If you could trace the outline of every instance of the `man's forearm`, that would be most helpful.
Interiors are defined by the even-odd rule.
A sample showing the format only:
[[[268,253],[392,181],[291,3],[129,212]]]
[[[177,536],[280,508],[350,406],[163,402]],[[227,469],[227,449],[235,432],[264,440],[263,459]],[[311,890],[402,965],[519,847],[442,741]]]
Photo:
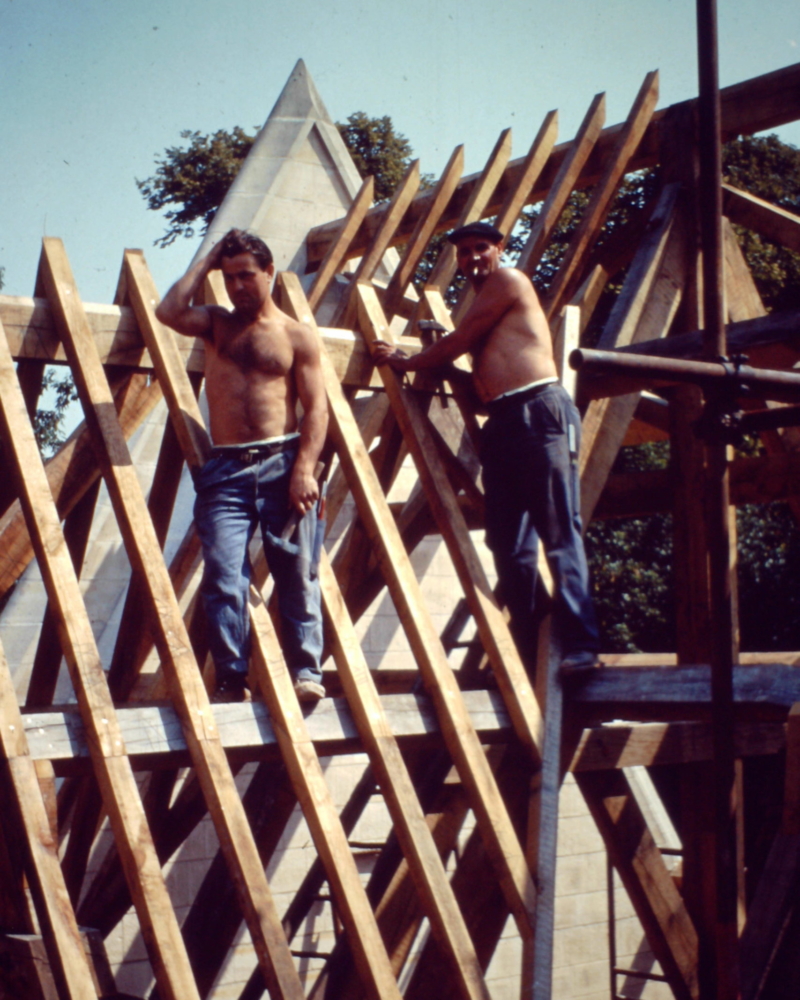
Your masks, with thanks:
[[[213,250],[194,265],[169,289],[156,310],[158,318],[169,325],[171,320],[178,318],[190,308],[193,299],[202,286],[205,279],[212,268],[212,258],[214,254]]]
[[[466,347],[461,345],[460,339],[456,333],[451,333],[418,353],[407,358],[404,367],[406,371],[414,371],[444,367],[466,352]]]
[[[315,407],[306,412],[301,425],[299,447],[294,467],[301,471],[311,473],[314,469],[325,442],[327,431],[328,422],[327,399],[324,406]]]

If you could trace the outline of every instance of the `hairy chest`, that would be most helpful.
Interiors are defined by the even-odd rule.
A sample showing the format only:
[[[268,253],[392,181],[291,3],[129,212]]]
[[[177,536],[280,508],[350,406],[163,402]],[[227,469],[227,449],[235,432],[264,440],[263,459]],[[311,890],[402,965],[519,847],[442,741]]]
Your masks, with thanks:
[[[239,332],[227,331],[215,338],[214,346],[220,361],[232,364],[243,372],[257,371],[270,376],[285,376],[291,371],[293,360],[293,351],[288,337],[266,327],[251,327]]]

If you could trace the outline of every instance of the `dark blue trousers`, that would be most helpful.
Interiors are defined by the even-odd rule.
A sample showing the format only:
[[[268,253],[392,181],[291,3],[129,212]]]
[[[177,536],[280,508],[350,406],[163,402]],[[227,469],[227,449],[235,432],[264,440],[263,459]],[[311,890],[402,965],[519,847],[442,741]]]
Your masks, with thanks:
[[[537,630],[540,617],[535,614],[538,545],[541,540],[556,589],[555,612],[560,629],[563,655],[599,649],[598,631],[589,589],[588,569],[582,538],[577,460],[580,440],[580,415],[566,392],[557,382],[499,399],[489,404],[489,418],[482,431],[481,456],[486,504],[486,541],[493,554],[503,598],[511,616],[511,629],[524,663],[531,673],[535,667]]]

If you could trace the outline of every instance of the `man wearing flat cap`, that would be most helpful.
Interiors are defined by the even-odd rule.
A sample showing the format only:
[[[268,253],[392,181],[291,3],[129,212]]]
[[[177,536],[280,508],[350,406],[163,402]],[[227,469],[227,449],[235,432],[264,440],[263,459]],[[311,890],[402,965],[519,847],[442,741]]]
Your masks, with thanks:
[[[452,231],[447,238],[455,246],[458,265],[477,295],[457,329],[411,358],[384,342],[374,343],[373,359],[400,372],[451,367],[444,375],[452,374],[452,361],[466,353],[472,354],[472,385],[488,417],[482,431],[481,450],[486,507],[486,539],[495,559],[502,597],[510,611],[512,632],[529,672],[535,669],[538,618],[535,613],[538,543],[541,539],[557,590],[556,604],[563,649],[562,671],[567,674],[597,666],[598,633],[591,599],[580,517],[577,462],[581,423],[577,409],[558,380],[548,323],[530,279],[519,269],[501,266],[503,234],[487,222],[475,222]]]

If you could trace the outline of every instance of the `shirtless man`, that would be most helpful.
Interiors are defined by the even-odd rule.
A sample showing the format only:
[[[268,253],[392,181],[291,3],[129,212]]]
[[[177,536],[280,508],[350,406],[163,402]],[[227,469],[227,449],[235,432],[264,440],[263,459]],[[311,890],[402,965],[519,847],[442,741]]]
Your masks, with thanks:
[[[279,310],[270,293],[275,268],[270,250],[257,236],[233,229],[171,288],[155,312],[160,320],[181,334],[205,340],[205,379],[213,447],[210,459],[195,474],[195,521],[203,548],[205,567],[201,586],[217,680],[217,700],[245,700],[250,643],[248,600],[250,566],[247,549],[257,524],[261,526],[268,563],[277,587],[283,647],[299,699],[312,702],[324,696],[320,660],[323,642],[319,583],[314,562],[325,523],[316,515],[320,492],[313,472],[326,436],[328,413],[317,341],[310,328]],[[217,306],[194,306],[190,304],[210,271],[221,268],[233,311]],[[294,508],[301,520],[289,540],[280,537]],[[299,400],[305,414],[300,425],[296,411]]]
[[[564,674],[596,666],[599,645],[582,537],[577,466],[581,417],[558,381],[549,326],[530,279],[518,269],[500,267],[504,236],[487,222],[476,222],[452,231],[447,238],[455,245],[458,264],[476,292],[474,302],[457,329],[420,353],[410,357],[381,341],[374,345],[373,360],[401,372],[445,367],[467,352],[473,356],[473,388],[489,417],[482,431],[481,450],[486,507],[486,541],[493,553],[503,598],[511,613],[511,629],[529,672],[535,668],[537,619],[534,613],[538,543],[541,538],[557,590],[557,610],[561,627]]]

